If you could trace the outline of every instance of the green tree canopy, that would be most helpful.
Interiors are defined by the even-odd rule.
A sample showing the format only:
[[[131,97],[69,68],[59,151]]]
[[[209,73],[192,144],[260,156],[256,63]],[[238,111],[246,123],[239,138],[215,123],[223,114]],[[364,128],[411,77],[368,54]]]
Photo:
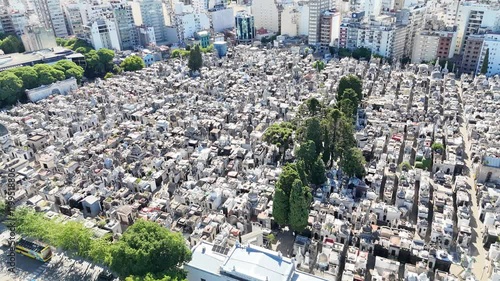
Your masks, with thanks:
[[[22,42],[18,37],[11,35],[8,36],[2,40],[0,40],[0,48],[5,54],[16,53],[24,52],[24,46]]]
[[[87,41],[81,39],[73,38],[66,39],[62,38],[56,38],[56,42],[58,46],[60,46],[73,50],[78,53],[85,54],[94,49],[93,48]]]
[[[434,142],[431,147],[432,149],[433,150],[439,152],[443,152],[444,148],[444,145],[443,144],[438,142]]]
[[[150,273],[148,273],[145,277],[131,276],[125,278],[125,281],[186,281],[188,280],[183,277],[182,277],[176,275],[181,275],[177,273],[174,273],[175,276],[165,275],[156,276]]]
[[[341,78],[337,89],[337,96],[337,100],[341,100],[338,97],[339,95],[343,95],[344,91],[349,88],[354,90],[357,95],[359,101],[361,101],[362,97],[362,83],[360,79],[355,75],[350,74]]]
[[[18,77],[11,72],[0,72],[0,107],[13,104],[20,99],[22,95],[23,81]]]
[[[57,81],[60,81],[65,79],[65,75],[63,71],[57,69],[49,65],[43,64],[38,64],[33,67],[33,69],[37,72],[40,85],[49,85]]]
[[[357,103],[354,102],[350,99],[345,98],[338,101],[337,105],[338,109],[342,112],[343,115],[351,119],[354,118],[357,110]],[[350,90],[352,89],[347,89]]]
[[[317,159],[316,146],[314,142],[315,141],[309,140],[308,141],[301,143],[301,144],[297,149],[296,154],[297,158],[304,161],[304,165],[306,169],[306,171],[311,171],[313,164],[316,160]]]
[[[288,224],[288,215],[290,210],[290,206],[289,197],[285,192],[285,191],[280,188],[276,187],[274,191],[273,202],[273,208],[272,212],[274,220],[278,225],[284,225]]]
[[[337,95],[338,100],[348,99],[350,100],[356,105],[359,103],[360,99],[359,100],[358,95],[353,88],[346,88],[342,93]]]
[[[77,79],[79,81],[81,81],[82,77],[83,77],[84,69],[72,61],[70,60],[59,60],[54,66],[54,68],[63,72],[64,72],[66,80],[67,78],[73,77]]]
[[[186,245],[183,237],[178,233],[172,233],[155,222],[139,220],[126,231],[118,242],[112,243],[112,235],[106,235],[100,238],[95,238],[91,230],[85,227],[79,222],[73,220],[63,224],[53,219],[46,219],[42,213],[38,213],[29,208],[22,207],[16,209],[7,222],[8,227],[16,227],[16,232],[26,236],[38,239],[51,245],[89,259],[96,263],[107,265],[114,271],[124,277],[133,274],[132,280],[185,280],[185,272],[179,269],[179,265],[190,260],[190,252]]]
[[[13,73],[23,81],[23,89],[32,89],[37,87],[40,86],[38,79],[38,74],[34,68],[29,66],[26,66],[22,67],[17,67],[7,71],[9,71]]]
[[[371,56],[371,50],[367,48],[363,47],[355,49],[352,53],[352,57],[359,60],[360,59],[370,60]]]
[[[313,141],[315,145],[315,149],[316,155],[313,156],[316,157],[323,151],[323,139],[322,130],[321,126],[320,119],[316,117],[311,117],[313,118],[308,118],[305,122],[305,126],[302,139],[303,138],[305,141],[309,140]]]
[[[489,55],[489,48],[487,48],[486,51],[483,61],[480,71],[481,74],[486,74],[488,71]]]
[[[293,182],[290,197],[290,210],[289,221],[291,229],[295,231],[300,233],[307,227],[309,214],[309,209],[312,198],[309,188],[304,186],[301,181],[298,179]]]
[[[189,56],[188,65],[189,69],[193,72],[195,71],[199,71],[201,68],[203,63],[202,58],[202,57],[199,45],[196,45],[194,49],[191,50]]]
[[[175,270],[185,262],[190,261],[191,255],[181,234],[172,232],[156,223],[143,220],[137,220],[133,225],[129,227],[120,240],[113,247],[111,251],[111,269],[123,277],[131,275],[145,276],[149,273],[154,274],[161,274],[165,272]]]
[[[144,63],[143,59],[138,56],[134,55],[127,57],[121,64],[120,66],[126,71],[136,71],[141,69],[145,67],[145,63]]]
[[[325,173],[325,165],[323,161],[319,156],[316,161],[313,164],[310,175],[311,183],[316,185],[320,185],[325,183],[327,179]]]
[[[102,48],[97,51],[97,54],[101,63],[104,67],[104,71],[107,72],[109,72],[113,70],[113,66],[114,66],[113,60],[115,55],[114,51],[109,49],[103,48]]]
[[[319,72],[321,72],[325,67],[325,63],[323,61],[319,60],[318,60],[313,63],[313,68],[317,70]]]
[[[305,177],[304,173],[301,165],[298,169],[296,164],[286,164],[282,169],[282,171],[275,185],[275,188],[273,200],[273,215],[275,222],[280,225],[284,225],[288,224],[289,220],[290,204],[290,196],[292,185],[295,180],[301,180],[301,173],[303,174],[302,176]],[[302,170],[299,174],[298,170]]]
[[[311,98],[306,101],[307,108],[309,111],[310,115],[314,116],[315,115],[321,110],[321,103],[315,98]]]
[[[344,152],[344,156],[342,157],[340,165],[344,173],[351,177],[355,176],[361,179],[365,174],[365,167],[366,162],[361,150],[355,147],[352,147]]]
[[[105,66],[100,59],[98,54],[95,50],[91,50],[85,54],[86,67],[85,70],[85,76],[89,78],[100,77],[102,77],[105,73]]]
[[[285,152],[289,147],[292,142],[292,136],[294,131],[294,127],[291,123],[287,122],[283,122],[279,123],[275,123],[268,127],[265,131],[263,136],[263,140],[268,143],[273,144],[279,147],[283,157],[283,161],[285,158]]]
[[[349,49],[345,48],[340,48],[338,52],[340,58],[348,57],[352,56],[352,53]]]

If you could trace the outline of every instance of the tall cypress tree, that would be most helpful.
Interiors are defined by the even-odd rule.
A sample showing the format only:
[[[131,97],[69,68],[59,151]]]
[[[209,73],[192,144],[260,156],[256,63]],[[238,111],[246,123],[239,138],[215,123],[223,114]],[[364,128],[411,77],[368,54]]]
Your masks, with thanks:
[[[293,182],[290,197],[290,211],[289,220],[290,228],[294,231],[298,232],[302,232],[306,228],[308,223],[309,209],[312,198],[311,194],[308,187],[303,186],[302,182],[298,179]]]
[[[202,66],[202,57],[199,45],[196,45],[194,49],[191,49],[189,56],[188,65],[189,69],[193,72],[195,71],[199,71]]]
[[[488,71],[489,53],[489,47],[486,51],[486,52],[481,68],[480,73],[482,74],[486,74]]]

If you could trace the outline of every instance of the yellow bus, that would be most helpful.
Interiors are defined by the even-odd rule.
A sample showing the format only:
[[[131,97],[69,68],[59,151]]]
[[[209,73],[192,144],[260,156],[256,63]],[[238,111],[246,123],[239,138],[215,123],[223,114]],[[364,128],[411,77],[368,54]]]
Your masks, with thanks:
[[[41,243],[29,241],[23,238],[21,238],[16,244],[16,252],[29,257],[45,262],[49,261],[52,257],[52,252],[50,247]]]

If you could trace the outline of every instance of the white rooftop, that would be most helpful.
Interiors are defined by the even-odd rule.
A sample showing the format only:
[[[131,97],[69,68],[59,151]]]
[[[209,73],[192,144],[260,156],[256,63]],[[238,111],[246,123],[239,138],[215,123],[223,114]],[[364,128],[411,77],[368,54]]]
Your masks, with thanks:
[[[293,260],[282,256],[277,252],[256,246],[236,245],[227,251],[227,255],[224,255],[220,247],[206,241],[202,241],[192,249],[192,260],[184,267],[188,272],[188,280],[190,280],[190,269],[192,268],[210,275],[222,276],[220,280],[225,280],[223,276],[230,276],[247,280],[264,281],[274,280],[279,281],[324,281],[327,280],[304,272],[297,271]]]

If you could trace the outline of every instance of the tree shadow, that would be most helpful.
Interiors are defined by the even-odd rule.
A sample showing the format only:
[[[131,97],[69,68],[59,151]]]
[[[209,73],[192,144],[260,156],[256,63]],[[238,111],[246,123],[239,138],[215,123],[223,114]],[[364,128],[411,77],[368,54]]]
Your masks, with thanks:
[[[293,247],[295,240],[295,238],[292,232],[293,231],[284,231],[280,232],[276,235],[277,245],[276,251],[280,252],[285,256],[291,256],[293,253]]]

